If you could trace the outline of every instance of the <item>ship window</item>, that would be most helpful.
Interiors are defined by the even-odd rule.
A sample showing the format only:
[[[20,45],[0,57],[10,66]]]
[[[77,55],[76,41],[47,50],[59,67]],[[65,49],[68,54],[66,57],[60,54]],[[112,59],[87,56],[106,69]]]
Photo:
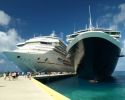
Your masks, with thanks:
[[[20,58],[20,56],[17,56],[17,58]]]
[[[26,44],[18,44],[17,47],[21,47],[25,45]]]
[[[49,42],[40,42],[41,44],[45,44],[50,45],[53,43]]]
[[[121,33],[119,32],[106,32],[107,34],[114,35],[119,35]]]
[[[47,57],[45,60],[45,63],[48,59]]]
[[[19,47],[25,46],[23,45],[16,45]]]
[[[77,34],[73,34],[75,35],[71,35],[70,38],[73,38],[77,36]]]
[[[37,60],[40,60],[40,58],[37,58]]]

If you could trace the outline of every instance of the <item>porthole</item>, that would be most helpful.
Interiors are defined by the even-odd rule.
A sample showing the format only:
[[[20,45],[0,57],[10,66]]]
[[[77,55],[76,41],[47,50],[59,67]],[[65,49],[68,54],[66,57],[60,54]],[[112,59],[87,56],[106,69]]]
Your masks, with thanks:
[[[17,56],[17,58],[20,58],[20,56]]]
[[[37,58],[37,60],[40,60],[40,58]]]

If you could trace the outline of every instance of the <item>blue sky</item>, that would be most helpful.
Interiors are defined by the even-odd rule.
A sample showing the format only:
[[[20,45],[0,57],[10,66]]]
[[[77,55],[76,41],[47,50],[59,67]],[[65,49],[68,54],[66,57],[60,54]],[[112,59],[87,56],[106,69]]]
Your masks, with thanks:
[[[62,36],[61,35],[61,31],[64,35],[64,37],[68,34],[72,33],[74,29],[74,25],[75,26],[75,30],[84,29],[87,24],[88,26],[89,12],[89,5],[91,6],[92,20],[94,26],[96,26],[96,23],[98,23],[99,27],[103,27],[107,28],[109,27],[121,31],[122,36],[121,41],[122,44],[125,49],[125,41],[124,42],[125,36],[125,0],[0,0],[0,38],[2,38],[0,41],[0,51],[1,51],[14,48],[16,43],[20,42],[20,41],[28,39],[34,36],[45,35],[49,35],[54,29],[58,37]],[[0,66],[7,61],[3,60],[3,56],[1,53],[0,62]],[[120,60],[119,64],[123,66],[124,64],[125,59],[123,57],[122,60]],[[118,71],[120,69],[125,69],[123,68],[118,67]],[[125,50],[124,48],[123,51],[125,54]]]
[[[124,3],[125,1],[125,0],[80,0],[35,0],[1,0],[0,3],[0,10],[2,10],[10,16],[11,16],[11,21],[9,25],[9,28],[14,28],[17,30],[19,34],[22,38],[26,38],[33,37],[35,33],[36,36],[42,34],[50,34],[52,30],[55,30],[59,35],[61,31],[62,32],[65,34],[68,34],[72,32],[73,30],[74,24],[77,30],[84,28],[88,22],[89,15],[88,12],[89,5],[91,5],[91,9],[93,21],[93,24],[96,24],[97,21],[99,25],[101,18],[103,17],[109,13],[110,14],[114,14],[112,15],[118,14],[120,9],[118,9],[119,5]],[[108,22],[107,25],[110,24],[112,24],[112,22]],[[105,22],[103,26],[107,23]],[[101,20],[101,25],[102,25],[102,21]]]

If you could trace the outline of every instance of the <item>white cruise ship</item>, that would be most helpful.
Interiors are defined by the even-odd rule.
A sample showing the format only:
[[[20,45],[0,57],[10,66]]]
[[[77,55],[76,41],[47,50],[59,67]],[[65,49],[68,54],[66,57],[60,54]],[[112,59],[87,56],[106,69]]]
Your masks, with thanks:
[[[74,69],[71,65],[70,61],[67,59],[66,58],[67,53],[66,50],[66,45],[62,40],[55,36],[55,33],[53,33],[49,36],[45,36],[35,37],[28,40],[22,43],[17,44],[17,49],[16,49],[12,51],[5,51],[4,53],[9,59],[10,60],[14,62],[21,70],[25,72],[29,71],[34,72],[73,72],[74,70]]]
[[[121,47],[120,42],[118,39],[120,36],[120,32],[111,30],[95,28],[96,29],[88,30],[90,29],[84,30],[79,31],[74,34],[69,35],[68,34],[67,39],[69,42],[67,49],[67,50],[69,54],[69,58],[70,58],[73,65],[75,69],[75,70],[79,76],[85,79],[96,79],[101,80],[110,77],[111,73],[112,74],[115,69],[119,56],[120,58]]]
[[[67,51],[69,54],[68,58],[69,57],[75,69],[75,70],[79,77],[86,79],[90,79],[102,80],[110,77],[111,75],[114,71],[117,64],[117,62],[120,56],[121,48],[121,44],[118,38],[122,37],[121,36],[120,32],[114,30],[102,28],[95,28],[92,26],[91,17],[90,15],[90,21],[89,28],[87,29],[78,31],[73,33],[74,34],[67,35],[67,40],[69,43],[67,47]]]

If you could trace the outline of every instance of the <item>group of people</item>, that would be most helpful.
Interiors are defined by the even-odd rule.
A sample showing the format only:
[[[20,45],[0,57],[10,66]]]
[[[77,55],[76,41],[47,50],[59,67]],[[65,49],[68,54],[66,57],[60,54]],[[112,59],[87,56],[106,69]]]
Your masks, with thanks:
[[[9,80],[13,80],[18,78],[19,74],[18,72],[7,72],[3,74],[4,78],[5,81],[8,77]]]
[[[31,75],[32,77],[31,72],[27,72],[27,79],[28,77],[30,81],[31,79]]]
[[[11,80],[9,81],[13,80],[18,79],[19,76],[24,76],[24,77],[29,79],[30,80],[31,80],[32,74],[31,72],[11,72],[7,71],[9,72],[4,72],[3,74],[4,80]]]

